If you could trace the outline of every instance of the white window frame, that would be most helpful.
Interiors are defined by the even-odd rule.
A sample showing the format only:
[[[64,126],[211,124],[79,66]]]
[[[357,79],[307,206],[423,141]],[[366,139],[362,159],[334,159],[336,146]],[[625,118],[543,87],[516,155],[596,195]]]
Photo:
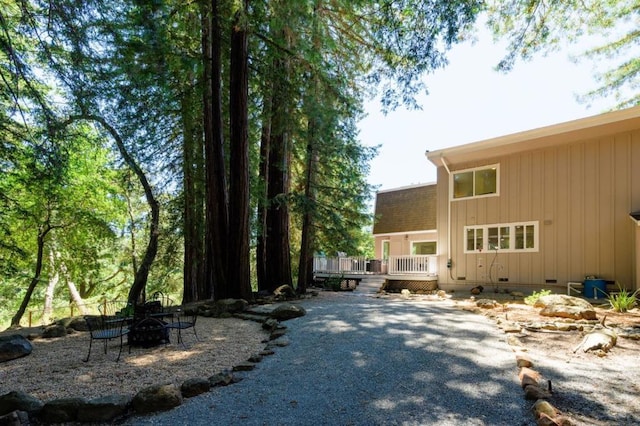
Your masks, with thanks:
[[[470,200],[471,199],[491,197],[495,197],[500,195],[500,163],[488,165],[473,168],[457,170],[451,172],[449,176],[449,197],[450,201]],[[496,169],[496,192],[488,194],[475,195],[476,188],[475,187],[475,172],[487,169]],[[467,173],[472,171],[474,175],[473,190],[473,195],[455,198],[454,196],[454,178],[456,174]]]
[[[497,224],[471,225],[464,227],[462,237],[463,241],[464,253],[473,254],[471,253],[491,252],[516,253],[539,252],[539,221],[529,221],[527,222],[501,223]],[[500,248],[500,244],[496,247],[489,247],[489,228],[509,228],[509,240],[508,248]],[[516,228],[520,226],[524,227],[533,226],[533,247],[526,247],[526,240],[523,248],[517,248],[516,243],[517,236]],[[475,249],[469,250],[467,237],[469,230],[475,230],[474,241],[474,245]],[[482,235],[481,244],[478,243],[478,229]]]
[[[436,253],[432,254],[435,255],[437,255],[438,251],[438,247],[437,240],[412,240],[411,243],[410,248],[410,252],[413,256],[414,246],[415,244],[420,243],[435,243],[436,249]]]
[[[382,260],[387,260],[390,255],[390,240],[382,240],[381,243],[381,257],[384,259]],[[387,246],[387,250],[386,257],[385,256],[385,246]]]

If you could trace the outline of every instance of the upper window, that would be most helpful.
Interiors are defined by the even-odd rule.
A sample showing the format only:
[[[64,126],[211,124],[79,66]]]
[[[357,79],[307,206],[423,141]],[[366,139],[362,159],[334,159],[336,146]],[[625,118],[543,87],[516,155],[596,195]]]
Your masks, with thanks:
[[[465,226],[465,253],[488,251],[521,252],[530,251],[538,252],[538,221],[533,222],[515,223],[493,225]]]
[[[499,169],[499,164],[454,172],[452,173],[452,185],[453,190],[452,195],[452,199],[461,199],[465,198],[498,195]]]

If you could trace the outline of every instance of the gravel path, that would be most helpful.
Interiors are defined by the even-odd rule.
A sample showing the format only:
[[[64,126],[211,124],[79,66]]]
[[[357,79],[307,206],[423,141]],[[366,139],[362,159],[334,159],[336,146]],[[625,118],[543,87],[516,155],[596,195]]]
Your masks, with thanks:
[[[321,297],[300,301],[307,311],[307,316],[287,321],[289,346],[276,349],[276,354],[265,358],[253,371],[242,374],[243,381],[187,400],[179,408],[150,416],[130,418],[126,424],[137,425],[374,425],[530,425],[535,423],[517,379],[514,354],[505,342],[504,336],[486,317],[454,309],[449,301],[423,302],[399,298],[381,299],[357,291],[352,293],[322,293]]]

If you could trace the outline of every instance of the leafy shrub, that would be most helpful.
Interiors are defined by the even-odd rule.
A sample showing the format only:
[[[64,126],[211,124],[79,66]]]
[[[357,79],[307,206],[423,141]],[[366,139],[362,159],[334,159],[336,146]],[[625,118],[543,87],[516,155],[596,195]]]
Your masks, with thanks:
[[[619,291],[616,293],[611,293],[609,296],[609,302],[614,311],[619,312],[626,312],[631,309],[636,305],[637,300],[637,296],[638,290],[632,293],[628,292],[627,290],[622,288],[620,284],[618,284]]]
[[[534,291],[531,295],[524,298],[524,300],[525,304],[533,306],[537,302],[540,297],[549,295],[551,294],[551,290],[547,290],[543,289],[539,292]]]

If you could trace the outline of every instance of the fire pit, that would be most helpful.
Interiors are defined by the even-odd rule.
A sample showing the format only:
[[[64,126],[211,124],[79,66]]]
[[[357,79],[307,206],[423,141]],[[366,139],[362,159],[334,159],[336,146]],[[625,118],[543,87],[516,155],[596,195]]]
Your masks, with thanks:
[[[128,336],[128,344],[134,346],[151,347],[163,344],[169,343],[169,331],[166,323],[163,318],[171,315],[162,311],[162,307],[159,302],[155,301],[136,306],[134,316]]]

